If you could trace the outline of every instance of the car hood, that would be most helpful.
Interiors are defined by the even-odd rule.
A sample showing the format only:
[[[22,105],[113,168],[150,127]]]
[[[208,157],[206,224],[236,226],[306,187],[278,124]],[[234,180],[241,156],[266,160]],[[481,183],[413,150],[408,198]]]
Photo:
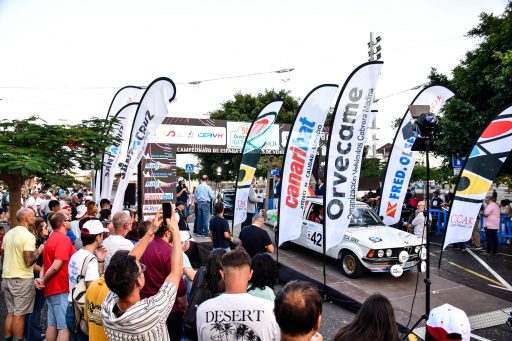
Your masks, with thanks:
[[[372,249],[377,249],[394,248],[408,246],[422,245],[422,239],[414,235],[398,229],[381,225],[383,226],[357,227],[352,227],[347,229],[347,236],[350,236],[351,240],[357,239],[359,244]]]

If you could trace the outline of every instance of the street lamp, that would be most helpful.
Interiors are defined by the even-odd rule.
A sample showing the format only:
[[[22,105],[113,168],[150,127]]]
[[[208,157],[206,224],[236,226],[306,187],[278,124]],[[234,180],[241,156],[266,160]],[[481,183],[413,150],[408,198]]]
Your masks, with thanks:
[[[217,178],[217,182],[216,187],[218,195],[220,195],[219,185],[220,177],[222,173],[222,166],[221,168],[220,166],[216,168]]]

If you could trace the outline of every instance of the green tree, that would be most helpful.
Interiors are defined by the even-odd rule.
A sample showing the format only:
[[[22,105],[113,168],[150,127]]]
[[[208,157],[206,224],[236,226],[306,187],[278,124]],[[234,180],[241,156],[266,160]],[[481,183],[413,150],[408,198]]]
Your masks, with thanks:
[[[456,96],[449,100],[444,107],[444,113],[440,118],[440,136],[435,145],[435,153],[444,157],[447,163],[453,153],[467,155],[475,140],[492,116],[511,104],[512,96],[512,2],[509,1],[502,15],[496,16],[492,14],[481,13],[479,24],[467,33],[469,37],[480,39],[480,43],[474,50],[467,52],[465,56],[453,70],[453,77],[450,79],[433,68],[429,77],[432,83],[446,85],[455,92]],[[506,168],[510,173],[511,157]]]
[[[282,90],[278,91],[278,92],[273,89],[267,90],[254,96],[250,94],[243,94],[239,92],[234,95],[234,99],[222,103],[221,108],[212,112],[209,117],[213,119],[252,122],[263,108],[266,105],[272,101],[277,100],[283,100],[283,104],[277,116],[276,123],[292,123],[299,106],[299,103],[297,99],[289,95],[290,91]]]
[[[117,137],[108,136],[101,133],[106,125],[114,123],[99,119],[88,120],[76,125],[51,125],[43,122],[34,116],[24,120],[0,121],[0,179],[8,185],[10,196],[10,219],[11,226],[15,226],[15,214],[20,207],[21,189],[26,180],[37,177],[45,184],[55,184],[65,187],[73,186],[76,182],[72,174],[73,169],[98,169],[101,161],[99,157],[106,148],[119,140]]]
[[[220,109],[216,110],[210,114],[210,119],[252,122],[266,104],[274,100],[283,100],[284,102],[275,122],[280,123],[287,123],[291,124],[299,107],[299,103],[297,99],[289,95],[289,91],[283,90],[278,91],[266,89],[263,93],[260,93],[255,96],[249,94],[235,93],[234,99],[223,102]],[[220,180],[235,180],[241,160],[241,155],[225,154],[209,154],[202,153],[196,154],[199,160],[202,174],[207,174],[211,177],[216,177],[218,167],[222,168]],[[270,156],[262,156],[258,165],[255,176],[266,176],[268,170],[269,160]],[[272,161],[272,165],[276,164],[280,165],[279,159],[282,161],[282,157],[274,157],[275,161]]]

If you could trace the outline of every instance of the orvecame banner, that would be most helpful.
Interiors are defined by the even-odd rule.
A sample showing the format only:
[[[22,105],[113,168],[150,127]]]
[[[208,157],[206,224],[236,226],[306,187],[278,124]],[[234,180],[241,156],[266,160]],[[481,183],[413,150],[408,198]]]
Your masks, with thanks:
[[[175,86],[172,80],[166,77],[160,77],[153,81],[144,92],[134,118],[129,141],[127,153],[123,163],[119,164],[121,171],[121,176],[114,200],[112,209],[112,213],[122,210],[125,192],[129,182],[130,178],[143,156],[149,137],[155,132],[157,127],[162,123],[168,112],[167,107],[171,101],[175,98],[176,90]]]
[[[407,109],[403,118],[400,126],[396,133],[391,152],[388,159],[386,174],[384,179],[379,212],[380,216],[384,217],[383,221],[387,225],[392,225],[397,223],[400,219],[402,207],[407,189],[417,157],[419,151],[411,151],[412,146],[417,137],[413,127],[413,120],[409,109]],[[430,113],[438,114],[446,101],[454,95],[450,90],[442,86],[433,85],[425,88],[418,93],[411,103],[411,105],[430,105]]]
[[[265,144],[268,138],[268,134],[284,101],[274,101],[265,106],[254,120],[249,130],[244,143],[242,159],[238,173],[236,188],[234,220],[233,226],[241,223],[245,221],[247,216],[247,204],[249,193],[251,183],[255,173],[260,156],[261,151]]]
[[[341,242],[346,229],[350,222],[355,205],[364,146],[368,126],[373,120],[375,115],[371,110],[377,83],[381,70],[383,62],[377,61],[363,64],[354,70],[345,83],[338,98],[334,112],[333,124],[330,129],[326,170],[326,194],[324,200],[324,212],[325,250]]]
[[[280,245],[287,241],[299,238],[301,233],[303,214],[313,167],[323,127],[332,102],[337,90],[338,86],[333,84],[325,84],[314,88],[303,101],[290,131],[286,148],[281,179],[282,183],[281,195],[279,199],[278,241]]]
[[[443,248],[452,243],[465,242],[471,238],[474,225],[476,221],[482,203],[491,186],[494,179],[501,168],[511,150],[512,142],[512,107],[509,107],[494,118],[485,129],[479,138],[466,159],[464,167],[459,179],[450,211],[447,227],[445,240]]]

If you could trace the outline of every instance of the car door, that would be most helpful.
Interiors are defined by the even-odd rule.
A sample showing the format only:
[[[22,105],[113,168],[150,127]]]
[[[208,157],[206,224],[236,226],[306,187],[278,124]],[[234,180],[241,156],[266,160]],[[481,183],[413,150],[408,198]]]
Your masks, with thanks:
[[[323,244],[324,240],[323,231],[323,205],[316,203],[311,203],[307,214],[305,219],[303,220],[302,231],[301,235],[303,240],[304,246],[312,250],[322,253],[323,251]]]

